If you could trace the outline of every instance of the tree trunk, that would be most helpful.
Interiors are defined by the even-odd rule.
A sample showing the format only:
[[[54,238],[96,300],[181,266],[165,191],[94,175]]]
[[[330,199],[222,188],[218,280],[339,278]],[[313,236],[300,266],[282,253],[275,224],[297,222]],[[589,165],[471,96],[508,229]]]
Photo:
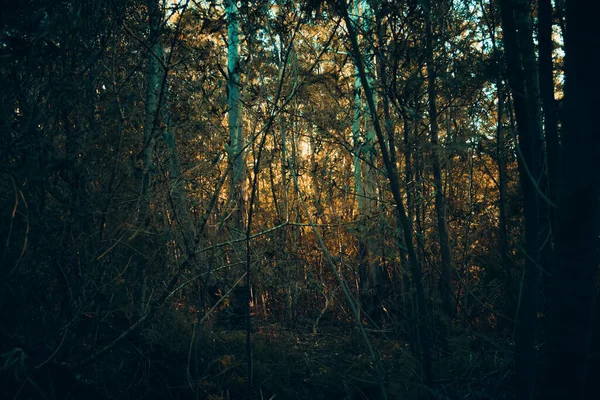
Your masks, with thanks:
[[[228,148],[229,161],[231,170],[230,197],[230,204],[233,209],[230,226],[232,239],[238,239],[244,235],[244,224],[245,205],[244,194],[244,182],[246,173],[244,143],[242,124],[242,107],[240,91],[241,79],[239,48],[240,44],[239,35],[239,18],[237,4],[234,0],[225,0],[227,24],[228,66],[227,95],[228,105],[228,118],[230,141]],[[242,257],[241,252],[238,257]]]
[[[358,71],[355,66],[355,96],[353,128],[355,185],[357,196],[359,216],[360,220],[358,245],[359,253],[360,303],[363,310],[369,314],[373,313],[375,309],[377,287],[379,286],[377,270],[377,256],[376,247],[373,239],[374,231],[374,226],[372,219],[377,207],[377,195],[376,191],[377,173],[375,166],[376,161],[374,149],[376,140],[373,124],[374,117],[367,104],[364,104],[364,110],[359,109],[363,106],[360,96],[361,83]],[[372,13],[367,1],[354,1],[354,20],[362,32],[368,32],[372,24]],[[372,45],[367,41],[365,55],[365,65],[368,84],[372,90],[374,83],[374,57]],[[364,135],[360,134],[361,120],[361,111],[364,116]],[[373,101],[377,104],[376,96]]]
[[[552,399],[586,399],[585,382],[591,332],[591,314],[595,291],[597,270],[600,262],[600,175],[598,171],[598,160],[600,156],[600,134],[596,117],[600,104],[597,94],[600,89],[600,81],[597,76],[597,65],[593,49],[600,48],[600,39],[596,19],[597,14],[588,3],[567,0],[566,21],[567,25],[566,44],[565,128],[562,140],[560,177],[557,193],[556,267],[552,274],[549,307],[549,335],[545,398]]]
[[[500,5],[509,84],[511,88],[518,131],[518,161],[521,185],[523,192],[526,246],[526,259],[516,319],[516,399],[529,399],[534,395],[536,375],[536,361],[535,336],[537,317],[537,297],[539,289],[540,270],[547,245],[547,207],[541,194],[545,186],[545,177],[543,165],[543,145],[541,127],[537,66],[535,55],[529,0],[502,0]]]
[[[368,83],[368,79],[359,46],[355,27],[348,14],[348,9],[341,9],[350,37],[352,48],[352,54],[359,71],[359,76],[365,93],[365,97],[373,118],[374,128],[380,148],[385,168],[396,207],[397,218],[404,234],[404,244],[400,243],[400,247],[406,247],[414,283],[416,288],[417,308],[417,323],[419,331],[424,381],[425,385],[431,387],[432,383],[431,341],[430,332],[427,322],[427,310],[422,278],[422,270],[414,248],[412,227],[406,213],[400,191],[397,167],[391,160],[381,125],[377,116],[373,93]]]
[[[498,77],[497,84],[498,111],[497,118],[496,147],[497,145],[496,155],[498,168],[499,214],[498,227],[500,258],[502,265],[502,270],[504,281],[504,288],[506,295],[504,296],[502,309],[506,317],[510,317],[514,316],[515,298],[513,294],[513,262],[509,254],[509,244],[508,219],[506,210],[507,196],[507,170],[505,138],[506,134],[503,123],[504,113],[504,86],[502,81],[502,77]],[[503,316],[499,316],[498,325],[499,331],[504,332],[511,332],[513,324]]]
[[[509,256],[508,234],[506,208],[507,171],[505,148],[505,133],[502,121],[504,116],[504,98],[503,87],[501,79],[499,77],[497,85],[498,108],[497,121],[497,133],[496,138],[497,150],[496,155],[497,159],[499,180],[498,179],[499,189],[499,218],[498,225],[500,244],[501,261],[505,276],[505,281],[509,289],[512,273],[512,263]]]
[[[427,1],[425,7],[426,51],[427,72],[430,131],[430,139],[432,147],[432,155],[433,183],[435,187],[435,204],[442,264],[440,274],[440,291],[442,303],[442,340],[444,351],[448,351],[447,337],[449,333],[455,309],[452,290],[452,275],[453,261],[450,248],[446,204],[443,189],[440,156],[441,146],[439,142],[439,135],[437,103],[436,76],[436,69],[434,63],[433,49],[434,45],[431,2]]]
[[[140,197],[139,200],[139,210],[138,221],[140,225],[146,224],[149,201],[149,195],[150,177],[152,168],[155,139],[154,138],[156,114],[159,108],[160,88],[160,59],[162,58],[163,48],[160,41],[161,9],[158,0],[147,0],[148,15],[149,21],[149,45],[147,73],[146,104],[143,142],[142,163],[143,168]]]
[[[147,0],[147,6],[149,29],[149,50],[147,61],[145,117],[142,150],[142,168],[140,193],[138,199],[138,207],[137,224],[140,229],[144,229],[149,225],[148,216],[150,201],[150,196],[149,192],[153,167],[155,140],[155,124],[160,105],[159,103],[161,86],[160,81],[160,63],[163,53],[163,49],[160,39],[160,28],[162,17],[162,10],[157,0]],[[134,301],[136,310],[142,315],[146,312],[144,302],[146,295],[146,264],[142,254],[134,254],[134,269],[136,276]]]
[[[553,49],[552,30],[553,12],[551,0],[538,0],[538,31],[539,53],[539,85],[544,114],[544,126],[546,146],[546,159],[548,179],[548,192],[550,200],[555,201],[556,195],[556,185],[558,170],[558,157],[559,148],[558,125],[558,117],[556,101],[554,97],[554,82],[552,54]],[[551,223],[554,224],[553,211],[554,210],[550,209],[551,219]]]

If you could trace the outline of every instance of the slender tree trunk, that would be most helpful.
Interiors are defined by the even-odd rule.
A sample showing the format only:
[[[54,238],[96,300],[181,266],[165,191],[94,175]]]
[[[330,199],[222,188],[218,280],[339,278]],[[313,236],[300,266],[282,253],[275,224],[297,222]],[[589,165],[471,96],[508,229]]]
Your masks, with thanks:
[[[504,280],[504,288],[506,295],[504,298],[503,310],[505,316],[514,316],[514,309],[513,280],[512,276],[514,264],[509,254],[509,237],[508,218],[506,209],[507,203],[507,190],[508,178],[507,174],[506,145],[507,130],[504,125],[504,119],[506,111],[505,103],[506,97],[503,68],[501,54],[498,48],[496,38],[496,31],[497,17],[492,3],[490,6],[490,18],[488,25],[494,53],[497,65],[497,70],[496,85],[498,105],[497,113],[496,146],[496,158],[498,169],[499,213],[498,229],[500,258],[502,265]],[[507,317],[501,316],[498,322],[499,332],[508,331],[513,327]],[[510,112],[510,101],[507,106]]]
[[[428,387],[432,386],[431,338],[426,316],[427,312],[426,303],[423,285],[422,270],[414,248],[412,227],[406,213],[399,185],[399,179],[396,165],[391,162],[389,152],[382,128],[376,113],[376,108],[372,91],[368,83],[368,79],[359,46],[355,27],[348,14],[348,9],[341,9],[349,34],[352,47],[352,54],[359,71],[359,76],[365,93],[365,97],[373,118],[374,129],[377,137],[390,186],[396,207],[397,216],[399,224],[402,228],[404,236],[404,244],[400,243],[400,247],[405,247],[407,251],[413,279],[416,289],[418,326],[423,367],[424,382]]]
[[[413,177],[412,156],[411,158],[412,144],[410,139],[411,123],[406,116],[404,119],[403,145],[405,181],[406,189],[406,197],[408,217],[412,224],[414,221],[415,212],[414,208],[414,195],[413,195],[415,184]],[[415,124],[414,120],[412,124]]]
[[[154,154],[155,140],[155,122],[160,106],[159,102],[161,86],[160,81],[160,62],[162,58],[163,48],[160,39],[160,27],[162,18],[160,5],[158,0],[146,0],[149,24],[149,48],[147,62],[145,118],[144,125],[141,180],[140,193],[138,199],[138,208],[137,223],[140,229],[144,229],[149,225],[148,214],[150,202],[150,188]],[[146,295],[147,276],[146,265],[143,255],[135,253],[134,258],[134,269],[136,276],[134,295],[134,307],[141,316],[146,312],[144,302]]]
[[[555,201],[558,169],[559,140],[558,133],[558,117],[556,101],[554,97],[554,71],[552,57],[553,46],[552,31],[553,12],[551,0],[538,0],[538,31],[539,53],[539,85],[544,114],[544,125],[546,148],[546,160],[548,179],[548,192],[550,200]],[[551,223],[554,224],[553,212],[550,208]]]
[[[407,217],[411,225],[415,223],[415,209],[413,195],[415,184],[413,181],[413,175],[411,153],[411,146],[410,135],[411,123],[405,115],[404,120],[403,145],[404,167],[404,180],[406,196]],[[401,251],[401,266],[402,282],[401,295],[403,312],[414,322],[415,316],[412,312],[413,308],[409,303],[412,299],[406,297],[410,294],[410,282],[408,276],[406,276],[405,270],[408,265],[407,260],[407,256],[405,251]],[[409,332],[411,337],[415,335]]]
[[[503,87],[501,79],[499,77],[497,84],[498,109],[497,118],[497,124],[496,141],[497,146],[496,155],[498,167],[498,172],[499,178],[498,182],[499,186],[499,218],[498,225],[500,244],[501,261],[507,283],[511,281],[512,265],[509,255],[508,236],[506,209],[507,167],[505,149],[505,133],[503,124],[504,110],[504,98]]]
[[[440,291],[442,303],[442,338],[444,351],[448,351],[447,337],[449,333],[455,309],[452,290],[452,275],[453,261],[450,248],[446,204],[443,188],[440,155],[441,146],[439,142],[439,135],[437,103],[436,74],[433,51],[434,46],[432,14],[431,9],[431,2],[427,0],[425,7],[426,53],[427,72],[430,131],[430,139],[432,147],[432,158],[433,180],[435,188],[435,203],[442,261],[440,279]]]
[[[499,213],[498,228],[500,255],[504,278],[504,286],[506,294],[504,298],[503,310],[506,316],[510,316],[514,315],[514,308],[513,281],[512,277],[513,269],[513,263],[509,255],[508,226],[508,221],[506,209],[507,197],[507,168],[505,144],[505,139],[506,133],[503,122],[505,105],[504,88],[501,77],[498,77],[497,83],[498,113],[497,111],[496,150],[496,156],[498,168]],[[500,331],[510,331],[512,324],[501,316],[498,325]]]
[[[244,143],[242,124],[242,107],[240,90],[241,78],[239,49],[240,45],[239,32],[239,15],[236,1],[232,0],[225,1],[227,23],[228,67],[227,93],[228,105],[228,119],[230,139],[228,150],[229,161],[231,170],[230,197],[230,203],[233,208],[232,221],[230,226],[232,239],[242,238],[244,231],[244,216],[245,212],[244,185],[246,173]]]
[[[158,0],[147,0],[147,4],[149,23],[149,44],[150,50],[148,53],[146,83],[147,81],[146,96],[146,104],[143,142],[142,165],[143,166],[141,188],[139,200],[139,204],[138,225],[145,225],[147,217],[149,202],[149,190],[153,159],[155,141],[154,136],[155,128],[154,124],[157,111],[159,106],[160,88],[160,59],[162,58],[163,48],[160,41],[161,9]]]
[[[354,180],[359,220],[364,218],[365,208],[365,197],[363,188],[361,150],[362,145],[361,130],[362,104],[360,79],[358,70],[355,66],[354,110],[352,130],[353,152]],[[359,313],[365,306],[365,300],[363,294],[363,287],[366,283],[364,280],[364,272],[367,268],[367,251],[364,239],[365,234],[364,223],[360,221],[358,229],[358,251],[359,273]]]
[[[561,142],[561,171],[557,194],[556,267],[552,274],[549,307],[549,330],[548,357],[544,399],[586,399],[585,382],[592,326],[591,315],[595,292],[597,271],[600,260],[600,175],[598,171],[598,160],[600,156],[600,135],[597,118],[600,102],[596,95],[600,90],[600,81],[597,76],[597,63],[592,49],[600,48],[600,36],[597,25],[597,7],[587,3],[567,0],[566,15],[567,31],[565,41],[566,48],[565,127]]]
[[[377,175],[375,167],[376,160],[374,151],[376,139],[373,124],[373,116],[367,104],[363,104],[360,95],[361,82],[357,68],[355,66],[355,105],[353,127],[355,186],[357,195],[359,215],[361,220],[358,245],[359,251],[360,302],[363,309],[368,313],[372,313],[375,308],[376,288],[381,284],[377,278],[377,257],[376,246],[373,239],[374,231],[374,224],[370,221],[377,207]],[[372,14],[369,4],[364,1],[354,1],[354,18],[355,22],[362,32],[368,32],[372,24]],[[368,40],[365,44],[367,49],[365,53],[365,65],[367,76],[367,82],[372,89],[375,81],[374,74],[374,56],[373,47]],[[364,135],[360,135],[361,119],[361,111],[364,116]],[[373,101],[377,104],[376,96]],[[363,111],[358,107],[364,107]]]
[[[518,141],[519,151],[518,163],[523,194],[526,244],[526,260],[517,309],[516,328],[516,391],[517,399],[530,399],[534,396],[536,376],[536,363],[535,336],[537,321],[537,299],[539,288],[539,279],[543,261],[544,248],[547,244],[547,207],[541,194],[545,186],[545,176],[543,168],[543,148],[540,113],[537,67],[534,48],[531,21],[530,5],[528,0],[504,0],[500,2],[504,42],[509,82],[512,92],[519,137]]]
[[[246,266],[245,286],[246,304],[245,316],[246,324],[246,348],[248,385],[251,389],[253,383],[252,370],[251,325],[250,304],[252,300],[250,266],[249,232],[245,225],[245,207],[244,184],[246,173],[244,142],[242,123],[241,82],[241,71],[239,51],[240,47],[240,19],[236,0],[224,0],[227,25],[228,67],[227,88],[229,138],[228,153],[231,175],[229,199],[232,210],[229,227],[232,240],[236,240],[246,236],[246,247],[239,244],[233,245],[233,254],[237,260],[245,260]],[[254,195],[255,189],[253,184],[252,192]],[[261,145],[259,152],[263,150]],[[259,172],[256,168],[255,173]]]

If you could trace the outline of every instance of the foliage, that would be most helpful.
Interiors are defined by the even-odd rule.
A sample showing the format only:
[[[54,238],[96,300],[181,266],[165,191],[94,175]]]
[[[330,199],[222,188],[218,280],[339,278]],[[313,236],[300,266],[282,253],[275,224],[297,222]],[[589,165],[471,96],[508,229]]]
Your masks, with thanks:
[[[542,289],[522,289],[531,255],[527,176],[522,160],[523,132],[512,70],[503,67],[510,50],[497,2],[451,1],[243,1],[229,18],[221,1],[28,0],[2,6],[0,48],[0,398],[195,398],[496,399],[519,397],[513,357],[521,342],[514,334],[524,293],[533,301],[533,364],[541,364],[553,350],[544,345],[557,329],[551,309],[561,309],[552,285],[561,274],[542,276]],[[565,77],[562,2],[554,3],[550,89],[564,163],[578,159],[563,146],[571,108],[561,111]],[[568,241],[557,226],[572,203],[550,212],[538,204],[541,226],[536,232],[550,250],[538,258],[549,269]],[[555,161],[545,147],[550,138],[546,127],[539,139],[539,191],[552,202],[563,204],[546,171]],[[239,83],[243,149],[237,154],[230,137],[231,82]],[[240,60],[228,71],[228,28],[234,18],[240,24]],[[407,238],[389,177],[394,169],[412,241]],[[436,194],[444,200],[449,243],[442,243]],[[231,165],[242,159],[242,196],[236,196]],[[443,244],[451,248],[452,276],[443,280]],[[512,0],[499,3],[524,5],[525,23],[539,12],[528,1]],[[432,118],[429,75],[433,70],[437,116]],[[414,249],[422,276],[410,272],[409,250]],[[453,312],[445,312],[444,292],[452,295]],[[549,108],[537,99],[540,125]],[[523,46],[519,46],[519,68],[527,73]],[[427,380],[426,351],[430,351],[432,380]],[[434,163],[440,164],[441,184],[434,179]],[[434,118],[440,140],[430,138]],[[359,63],[365,64],[365,81],[360,81]],[[369,109],[369,91],[374,92],[373,109]],[[419,284],[425,307],[419,305]],[[380,120],[382,139],[375,135]]]

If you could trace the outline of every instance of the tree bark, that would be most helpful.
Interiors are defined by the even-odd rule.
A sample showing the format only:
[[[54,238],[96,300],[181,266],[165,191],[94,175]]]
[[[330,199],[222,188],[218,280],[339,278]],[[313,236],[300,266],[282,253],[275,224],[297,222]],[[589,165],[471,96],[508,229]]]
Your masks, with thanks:
[[[378,280],[376,246],[373,239],[374,231],[374,225],[371,220],[377,208],[377,194],[376,190],[377,178],[375,150],[376,135],[374,131],[373,120],[376,116],[373,115],[367,104],[363,104],[360,95],[361,83],[358,70],[355,66],[355,105],[353,127],[355,185],[360,219],[358,247],[359,251],[359,264],[360,298],[361,308],[370,315],[375,311],[376,303],[377,287],[381,284]],[[354,1],[354,21],[363,33],[370,32],[373,14],[367,1]],[[367,76],[367,83],[373,92],[375,106],[377,103],[376,93],[372,90],[375,80],[373,45],[365,40],[365,69]],[[361,115],[364,116],[364,134],[361,136]]]
[[[160,39],[160,27],[162,19],[160,3],[156,0],[147,0],[147,5],[149,32],[149,49],[147,61],[145,116],[142,149],[142,158],[141,185],[138,200],[138,207],[137,224],[140,229],[144,229],[149,225],[148,214],[150,203],[150,188],[154,154],[155,140],[155,124],[160,105],[160,65],[163,49]],[[142,254],[134,254],[134,268],[136,275],[134,302],[136,311],[141,315],[146,312],[144,302],[146,296],[147,274],[145,263]]]
[[[139,199],[139,204],[138,225],[146,225],[146,221],[149,203],[149,190],[154,150],[154,137],[156,114],[159,107],[160,89],[160,56],[162,58],[163,48],[160,42],[161,8],[157,0],[147,0],[147,7],[149,22],[149,49],[147,63],[146,89],[145,116],[143,140],[142,161],[143,170],[141,176],[142,181]]]
[[[505,143],[504,139],[505,135],[504,127],[502,122],[504,114],[504,98],[502,81],[498,78],[497,89],[498,104],[497,125],[497,133],[496,137],[497,145],[497,158],[499,181],[498,179],[499,189],[499,219],[498,224],[500,244],[501,259],[507,285],[509,288],[512,274],[512,262],[509,256],[508,233],[506,209],[507,172],[505,148]]]
[[[586,399],[585,382],[591,332],[591,315],[595,292],[596,278],[600,257],[600,176],[597,165],[600,154],[600,134],[596,118],[600,103],[597,93],[600,89],[600,81],[597,76],[597,65],[593,49],[600,48],[600,40],[594,7],[584,2],[567,1],[566,14],[567,31],[565,40],[566,50],[565,127],[561,147],[560,179],[557,188],[557,202],[556,267],[551,277],[549,309],[549,330],[548,357],[544,399]]]
[[[439,142],[439,133],[437,103],[436,72],[433,50],[434,44],[431,2],[428,0],[424,6],[425,16],[426,42],[427,88],[429,109],[430,137],[432,152],[433,183],[435,187],[435,205],[442,263],[440,274],[440,292],[442,303],[442,340],[444,351],[448,351],[447,339],[455,309],[452,290],[452,276],[453,260],[450,248],[447,218],[447,209],[443,188],[440,155],[441,146]]]
[[[515,337],[516,347],[515,367],[516,371],[516,399],[531,399],[535,391],[537,353],[535,349],[535,336],[537,320],[537,297],[539,289],[540,271],[547,246],[547,205],[542,196],[546,179],[543,166],[543,149],[537,68],[533,39],[530,4],[528,0],[502,0],[500,5],[509,84],[511,88],[518,131],[518,163],[522,190],[525,225],[526,255],[525,266],[517,310]]]
[[[559,145],[557,105],[554,95],[554,72],[552,55],[553,49],[552,29],[553,23],[553,10],[551,0],[538,0],[538,32],[539,54],[539,85],[544,115],[544,129],[546,148],[546,160],[548,179],[548,193],[550,200],[555,201],[558,169],[558,159]],[[551,223],[554,224],[553,211],[551,207],[550,211]]]
[[[241,80],[241,75],[239,49],[240,45],[239,32],[239,18],[237,4],[234,0],[225,0],[227,27],[228,65],[227,95],[228,105],[228,118],[230,141],[228,148],[229,161],[231,170],[230,197],[230,203],[233,209],[232,216],[232,222],[230,226],[232,239],[236,239],[242,237],[245,231],[244,226],[245,203],[244,196],[244,182],[246,173],[244,143],[242,124],[242,107],[240,90]]]

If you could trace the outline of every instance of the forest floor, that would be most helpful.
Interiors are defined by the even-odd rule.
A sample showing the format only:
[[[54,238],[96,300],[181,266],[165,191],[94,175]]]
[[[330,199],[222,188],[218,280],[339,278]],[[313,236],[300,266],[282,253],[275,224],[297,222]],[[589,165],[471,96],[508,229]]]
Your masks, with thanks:
[[[300,399],[377,399],[381,397],[378,381],[367,347],[356,329],[351,327],[323,325],[315,335],[308,323],[304,328],[296,326],[293,330],[285,329],[278,323],[260,326],[252,335],[253,349],[253,389],[248,388],[247,377],[246,332],[241,330],[215,330],[204,332],[207,352],[202,355],[202,364],[209,366],[204,372],[200,388],[213,399],[221,398]],[[396,394],[392,398],[407,398],[407,393],[418,391],[411,379],[418,365],[404,349],[405,344],[383,338],[371,340],[379,355],[379,362],[388,382],[387,386]]]
[[[245,330],[204,329],[199,342],[198,398],[221,399],[382,399],[378,378],[365,342],[358,329],[350,322],[327,321],[320,324],[316,334],[312,332],[312,323],[297,323],[293,329],[283,328],[282,323],[261,321],[252,334],[253,388],[249,388],[247,376],[246,335]],[[437,399],[503,399],[508,370],[505,362],[499,362],[498,354],[482,351],[477,354],[469,351],[469,345],[459,340],[452,343],[453,347],[465,347],[463,353],[438,361],[434,365],[436,372],[435,390],[428,390],[421,382],[420,365],[405,341],[397,339],[402,336],[389,329],[385,330],[369,330],[368,334],[377,357],[387,396],[391,399],[429,399],[432,392]],[[178,398],[186,398],[191,395],[189,391],[193,367],[187,370],[188,381],[179,388],[188,394]],[[194,361],[188,360],[187,364],[192,365]]]
[[[217,315],[195,331],[194,318],[171,310],[152,320],[138,333],[118,342],[115,347],[84,368],[71,372],[57,367],[61,363],[47,363],[44,369],[34,370],[24,378],[12,374],[10,369],[0,369],[0,398],[29,399],[161,399],[258,400],[289,399],[308,400],[345,399],[350,400],[383,399],[378,377],[365,341],[355,323],[335,318],[322,319],[314,333],[314,319],[300,319],[291,327],[272,319],[253,318],[252,340],[252,388],[249,384],[245,329],[228,323],[222,324]],[[510,352],[501,353],[466,333],[458,334],[449,342],[450,352],[444,356],[438,351],[434,356],[434,381],[429,388],[422,384],[421,364],[406,340],[406,333],[397,331],[391,324],[381,329],[366,326],[368,336],[375,354],[387,399],[419,400],[423,399],[510,399]],[[99,339],[99,345],[111,342],[120,332],[116,330]],[[83,357],[73,347],[61,356],[78,359]]]

